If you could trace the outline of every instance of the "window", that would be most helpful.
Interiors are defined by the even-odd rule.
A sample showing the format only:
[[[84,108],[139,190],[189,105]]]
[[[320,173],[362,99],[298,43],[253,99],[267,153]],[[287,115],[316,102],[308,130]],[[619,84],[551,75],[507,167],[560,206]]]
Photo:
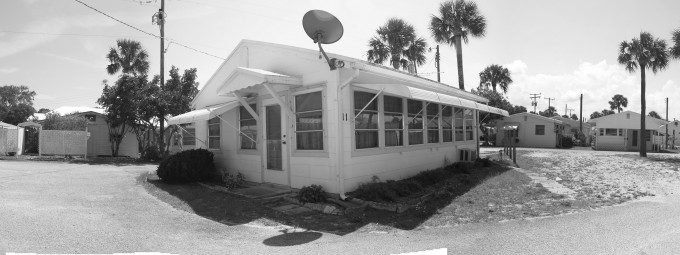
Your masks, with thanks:
[[[190,124],[181,124],[180,127],[181,127],[180,132],[181,130],[182,144],[185,145],[195,145],[196,141],[195,134],[195,128]]]
[[[466,137],[466,141],[470,141],[474,140],[474,127],[475,129],[473,110],[469,109],[465,109],[465,125]]]
[[[605,129],[601,128],[599,130],[599,136],[604,136],[604,130]]]
[[[323,150],[323,130],[322,91],[309,93],[295,96],[296,122],[296,142],[298,150]]]
[[[249,149],[253,150],[256,149],[257,133],[257,122],[255,118],[248,112],[244,106],[240,106],[239,111],[239,117],[240,139],[240,149]],[[257,111],[256,103],[248,105],[254,110]]]
[[[442,122],[443,138],[443,142],[452,142],[453,140],[453,111],[451,106],[442,106]]]
[[[376,94],[366,92],[354,91],[354,98],[355,122],[355,139],[356,149],[373,148],[377,148],[379,143],[378,130],[378,107],[377,98],[375,99]]]
[[[439,104],[428,104],[426,111],[427,121],[427,143],[439,143],[439,135],[440,125],[439,121],[440,117],[440,113]]]
[[[614,129],[609,128],[605,129],[605,136],[617,136],[618,129]]]
[[[211,149],[219,149],[220,147],[220,118],[216,117],[211,119],[208,122],[208,148]]]
[[[645,137],[646,141],[650,141],[651,139],[651,135],[652,135],[650,130],[645,130]]]
[[[407,117],[408,125],[408,129],[409,145],[423,144],[423,110],[424,110],[422,101],[408,99],[407,104],[408,119]]]
[[[536,125],[535,131],[535,135],[545,135],[545,125]]]
[[[385,139],[385,147],[400,146],[404,145],[403,138],[404,125],[403,124],[403,101],[401,98],[389,96],[384,96],[383,100],[384,104],[384,117]]]
[[[455,126],[455,141],[464,141],[464,132],[463,127],[464,129],[463,114],[463,109],[461,108],[455,108],[454,112],[455,120],[454,124]]]
[[[96,122],[96,115],[87,114],[89,115],[85,115],[85,118],[90,122]]]
[[[618,129],[618,136],[623,136],[624,129]]]

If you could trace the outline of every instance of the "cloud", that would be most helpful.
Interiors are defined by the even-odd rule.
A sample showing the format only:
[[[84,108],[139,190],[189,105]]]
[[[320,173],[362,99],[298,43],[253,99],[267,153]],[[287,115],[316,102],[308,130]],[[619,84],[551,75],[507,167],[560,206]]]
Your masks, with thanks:
[[[47,100],[49,101],[57,99],[55,98],[57,97],[53,96],[42,94],[37,94],[34,98],[34,99],[39,100]]]
[[[67,62],[91,68],[99,69],[99,65],[93,64],[95,63],[90,63],[86,61],[74,58],[60,55],[46,52],[38,52],[39,54],[62,60]]]
[[[0,73],[7,74],[13,73],[18,71],[21,69],[17,68],[0,68]]]

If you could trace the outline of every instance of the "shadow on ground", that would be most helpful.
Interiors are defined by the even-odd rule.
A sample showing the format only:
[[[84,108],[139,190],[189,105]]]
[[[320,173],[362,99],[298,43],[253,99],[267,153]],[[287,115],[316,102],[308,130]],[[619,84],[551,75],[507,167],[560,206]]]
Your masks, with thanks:
[[[437,217],[439,210],[449,206],[453,200],[463,195],[489,178],[499,175],[509,170],[505,165],[475,169],[466,173],[455,174],[447,183],[451,184],[443,188],[442,192],[436,192],[434,198],[420,206],[407,210],[401,214],[368,208],[364,212],[363,218],[359,219],[325,214],[314,211],[293,215],[288,215],[264,206],[262,201],[238,197],[209,189],[197,184],[180,185],[176,184],[167,184],[161,181],[153,181],[145,182],[146,173],[139,178],[149,193],[176,208],[194,213],[205,218],[228,225],[235,225],[251,223],[268,226],[277,226],[281,224],[310,230],[343,235],[358,231],[387,231],[395,229],[408,230],[416,229],[424,222],[433,217]],[[312,232],[303,232],[299,234],[286,234],[268,241],[264,244],[274,245],[284,243],[290,237],[296,240],[303,239],[312,239],[317,235]]]

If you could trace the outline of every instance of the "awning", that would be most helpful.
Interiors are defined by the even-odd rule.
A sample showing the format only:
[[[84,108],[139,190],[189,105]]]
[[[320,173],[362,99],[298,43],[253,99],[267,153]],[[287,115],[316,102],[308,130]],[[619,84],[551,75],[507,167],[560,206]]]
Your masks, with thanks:
[[[233,101],[227,103],[205,108],[196,110],[179,115],[172,117],[168,119],[168,125],[173,125],[180,124],[191,123],[199,121],[206,121],[211,119],[240,105],[239,101]]]
[[[273,85],[283,85],[296,87],[302,85],[302,81],[301,78],[280,74],[264,70],[240,67],[236,67],[227,78],[225,83],[218,89],[217,94],[220,96],[229,96],[232,92],[250,88],[256,85],[267,83]]]
[[[480,111],[498,114],[504,116],[509,116],[508,112],[504,110],[479,103],[469,100],[444,94],[421,89],[409,86],[398,84],[354,84],[354,86],[374,90],[382,90],[386,93],[402,96],[408,98],[432,102],[479,110]]]
[[[503,125],[501,129],[504,130],[517,130],[519,126],[518,124],[505,124],[507,125]]]

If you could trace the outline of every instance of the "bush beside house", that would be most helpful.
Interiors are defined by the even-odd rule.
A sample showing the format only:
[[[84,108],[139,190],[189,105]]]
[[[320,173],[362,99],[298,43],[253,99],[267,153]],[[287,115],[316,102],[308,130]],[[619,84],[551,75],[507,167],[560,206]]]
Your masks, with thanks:
[[[171,156],[161,161],[157,170],[157,175],[164,181],[170,183],[183,183],[194,182],[208,179],[213,175],[215,170],[214,155],[213,153],[205,149],[193,149],[180,152]]]

